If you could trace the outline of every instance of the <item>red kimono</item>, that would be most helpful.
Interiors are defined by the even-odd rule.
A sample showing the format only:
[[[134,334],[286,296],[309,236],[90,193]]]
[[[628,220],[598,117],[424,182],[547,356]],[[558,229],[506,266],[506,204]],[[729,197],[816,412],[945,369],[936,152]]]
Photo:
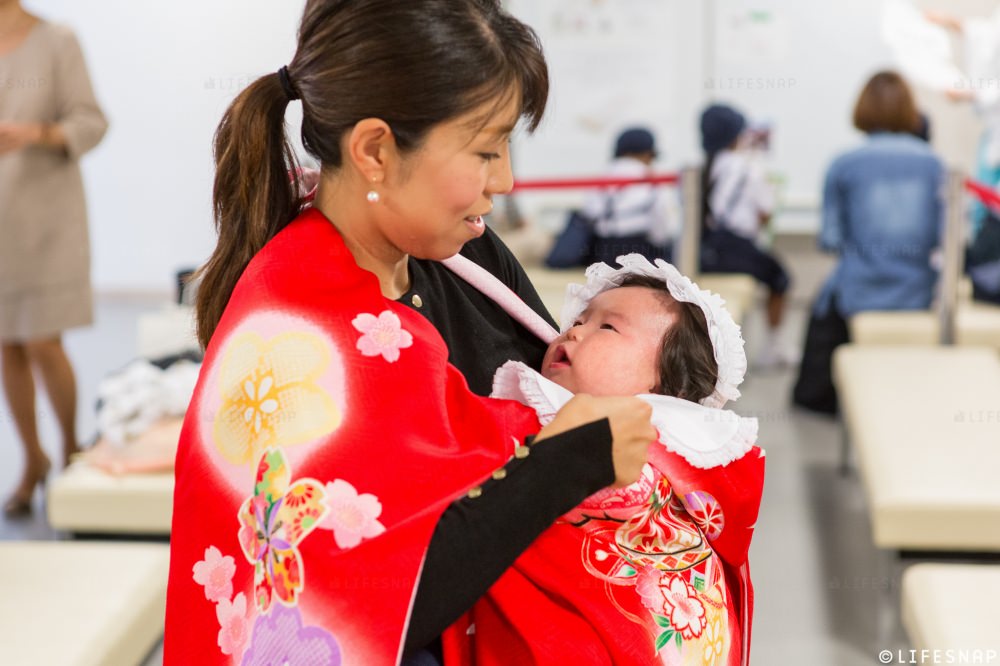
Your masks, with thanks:
[[[763,489],[764,454],[756,445],[757,420],[663,396],[639,396],[653,406],[653,421],[661,431],[661,441],[651,447],[649,460],[639,481],[623,489],[607,488],[590,497],[542,534],[471,610],[445,634],[446,665],[498,666],[542,664],[637,665],[647,664],[740,666],[748,663],[753,599],[747,555]],[[496,375],[493,394],[517,399],[533,406],[544,424],[573,395],[518,363],[508,363]]]
[[[281,232],[254,258],[240,280],[208,348],[198,385],[187,413],[177,458],[164,655],[166,664],[352,664],[378,666],[398,663],[417,578],[429,540],[442,509],[508,460],[516,442],[540,429],[533,411],[513,402],[491,400],[472,395],[460,373],[447,363],[448,350],[437,332],[421,315],[382,296],[376,277],[358,267],[335,228],[317,211],[308,210]]]

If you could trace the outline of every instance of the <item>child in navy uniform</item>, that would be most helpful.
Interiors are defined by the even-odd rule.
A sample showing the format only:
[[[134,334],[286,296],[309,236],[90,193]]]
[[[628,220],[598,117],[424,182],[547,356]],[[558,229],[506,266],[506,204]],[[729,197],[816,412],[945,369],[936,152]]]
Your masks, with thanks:
[[[769,223],[774,207],[774,194],[762,170],[745,147],[743,139],[747,123],[743,115],[734,109],[724,105],[711,105],[702,114],[700,122],[703,149],[707,153],[703,176],[701,272],[747,273],[769,288],[767,309],[768,337],[757,361],[758,365],[765,366],[796,361],[792,354],[780,347],[778,332],[783,319],[786,294],[790,284],[789,274],[776,257],[758,246],[757,240],[761,230]]]

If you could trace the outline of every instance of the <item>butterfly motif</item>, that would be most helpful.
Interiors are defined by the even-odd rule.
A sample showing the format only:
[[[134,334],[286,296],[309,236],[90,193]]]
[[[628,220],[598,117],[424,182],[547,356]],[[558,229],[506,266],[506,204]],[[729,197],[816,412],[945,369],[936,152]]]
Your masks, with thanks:
[[[246,499],[239,511],[239,541],[245,557],[255,567],[254,594],[257,605],[262,612],[268,611],[274,597],[287,606],[294,606],[304,586],[304,572],[298,545],[318,524],[325,516],[329,509],[323,504],[324,486],[314,479],[301,479],[291,482],[291,472],[280,449],[267,448],[260,459],[257,468],[253,496]]]

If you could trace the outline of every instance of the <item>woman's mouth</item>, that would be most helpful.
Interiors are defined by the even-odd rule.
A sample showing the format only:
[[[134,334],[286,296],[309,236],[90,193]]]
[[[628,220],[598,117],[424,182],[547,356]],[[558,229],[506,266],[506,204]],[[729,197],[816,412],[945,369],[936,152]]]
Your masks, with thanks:
[[[481,236],[485,231],[485,223],[481,214],[476,216],[468,216],[463,219],[477,237]]]

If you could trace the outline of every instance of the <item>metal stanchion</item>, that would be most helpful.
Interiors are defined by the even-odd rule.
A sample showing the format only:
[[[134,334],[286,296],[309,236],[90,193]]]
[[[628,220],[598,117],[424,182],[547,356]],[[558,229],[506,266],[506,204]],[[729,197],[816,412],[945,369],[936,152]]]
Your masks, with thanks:
[[[683,220],[682,230],[674,250],[674,262],[680,272],[696,280],[699,270],[699,259],[701,236],[701,167],[685,167],[681,172],[681,185]]]
[[[959,170],[949,170],[945,190],[945,217],[942,241],[943,263],[939,279],[938,312],[940,324],[940,343],[944,345],[955,344],[955,323],[959,281],[964,269],[964,219],[963,202],[965,178]]]

